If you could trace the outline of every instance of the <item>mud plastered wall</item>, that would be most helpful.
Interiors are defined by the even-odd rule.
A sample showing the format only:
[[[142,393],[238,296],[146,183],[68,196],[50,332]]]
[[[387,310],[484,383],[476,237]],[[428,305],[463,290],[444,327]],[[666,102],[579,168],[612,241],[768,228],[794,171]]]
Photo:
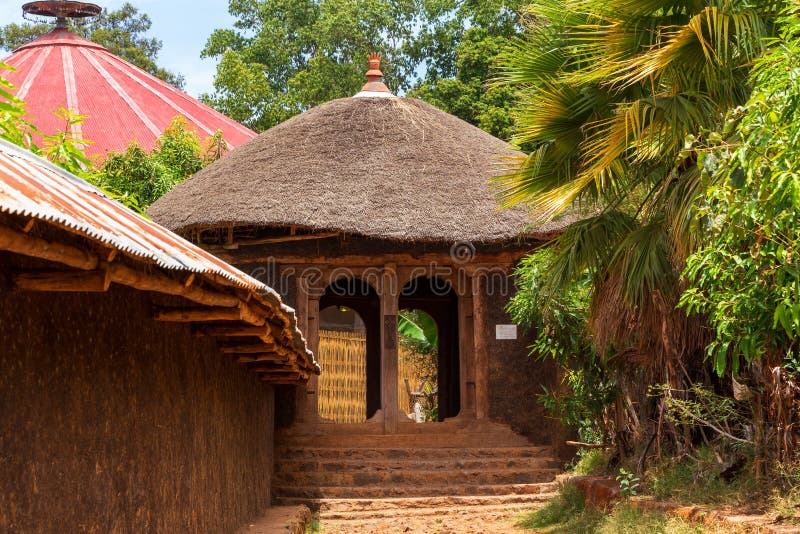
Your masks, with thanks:
[[[558,385],[556,366],[551,361],[539,362],[529,355],[529,347],[534,341],[534,332],[525,330],[521,326],[517,330],[517,339],[496,339],[496,326],[513,324],[505,309],[515,289],[513,278],[502,280],[495,277],[489,280],[485,330],[489,343],[489,361],[490,417],[494,420],[508,424],[517,432],[525,435],[534,443],[559,445],[563,441],[564,431],[560,424],[549,416],[537,400],[537,395],[543,393],[542,386],[552,389]]]
[[[152,321],[152,303],[147,294],[115,286],[106,294],[51,294],[11,293],[0,287],[0,493],[0,532],[231,532],[264,512],[269,503],[274,409],[272,390],[218,351],[213,341],[192,336],[189,327]]]

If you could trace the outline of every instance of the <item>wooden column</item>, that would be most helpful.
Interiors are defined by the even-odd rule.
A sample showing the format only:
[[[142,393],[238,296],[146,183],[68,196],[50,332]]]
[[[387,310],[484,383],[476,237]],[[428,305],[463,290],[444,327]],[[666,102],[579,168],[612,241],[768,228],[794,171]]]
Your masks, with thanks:
[[[472,278],[467,276],[464,280],[464,285],[460,287],[458,298],[459,346],[460,392],[460,416],[475,417],[476,408],[475,385],[475,350],[473,315]]]
[[[381,323],[381,401],[384,418],[384,433],[391,434],[397,432],[398,416],[398,317],[399,295],[398,280],[395,266],[389,263],[383,270],[379,292],[382,318]]]
[[[295,308],[299,327],[306,339],[308,347],[317,357],[319,345],[318,320],[319,312],[319,297],[310,295],[311,290],[308,280],[299,274],[296,278],[296,299]],[[305,386],[297,386],[296,391],[296,422],[310,422],[318,420],[317,394],[318,376],[313,374]]]
[[[317,295],[310,295],[308,299],[307,320],[307,328],[305,334],[308,347],[316,357],[319,352],[319,329],[320,297]],[[320,419],[318,409],[318,392],[319,376],[315,374],[311,374],[306,386],[306,399],[307,421],[316,421]]]
[[[489,340],[488,336],[490,329],[487,319],[486,277],[478,274],[472,277],[474,342],[475,382],[475,406],[477,419],[486,419],[489,415]]]

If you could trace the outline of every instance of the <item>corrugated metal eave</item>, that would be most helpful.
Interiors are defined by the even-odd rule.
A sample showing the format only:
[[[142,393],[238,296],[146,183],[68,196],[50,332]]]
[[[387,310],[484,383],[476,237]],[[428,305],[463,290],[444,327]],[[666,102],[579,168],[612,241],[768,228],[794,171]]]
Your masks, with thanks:
[[[86,182],[40,158],[6,141],[0,140],[0,212],[26,216],[57,224],[125,253],[150,261],[165,269],[220,276],[235,286],[255,291],[263,296],[280,303],[280,298],[274,290],[155,223],[134,213]]]

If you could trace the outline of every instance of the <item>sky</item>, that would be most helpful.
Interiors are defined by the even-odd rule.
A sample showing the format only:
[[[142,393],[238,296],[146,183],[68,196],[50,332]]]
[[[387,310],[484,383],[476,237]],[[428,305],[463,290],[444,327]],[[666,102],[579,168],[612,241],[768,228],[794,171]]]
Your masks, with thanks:
[[[168,70],[182,74],[186,80],[186,92],[195,97],[203,93],[212,91],[214,74],[216,70],[216,59],[200,60],[200,53],[207,39],[214,29],[232,26],[234,20],[227,12],[228,0],[127,0],[151,18],[152,26],[147,36],[159,38],[163,43],[163,47],[158,56],[158,64]],[[0,25],[23,22],[21,6],[29,0],[0,0]],[[126,0],[92,0],[97,4],[112,10],[120,7]]]

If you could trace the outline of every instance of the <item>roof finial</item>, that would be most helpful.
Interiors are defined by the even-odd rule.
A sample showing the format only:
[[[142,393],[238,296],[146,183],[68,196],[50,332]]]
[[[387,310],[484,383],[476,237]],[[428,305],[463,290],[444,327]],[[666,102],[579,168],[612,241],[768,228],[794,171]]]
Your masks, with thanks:
[[[366,74],[368,81],[362,89],[362,93],[386,93],[391,94],[391,92],[387,86],[383,82],[383,73],[380,68],[382,59],[380,55],[376,53],[371,53],[368,57],[370,67]]]
[[[37,17],[56,18],[56,28],[65,28],[67,24],[67,19],[74,19],[98,16],[103,10],[97,5],[92,3],[69,0],[43,0],[25,3],[22,7],[24,18],[36,22],[47,22]]]

